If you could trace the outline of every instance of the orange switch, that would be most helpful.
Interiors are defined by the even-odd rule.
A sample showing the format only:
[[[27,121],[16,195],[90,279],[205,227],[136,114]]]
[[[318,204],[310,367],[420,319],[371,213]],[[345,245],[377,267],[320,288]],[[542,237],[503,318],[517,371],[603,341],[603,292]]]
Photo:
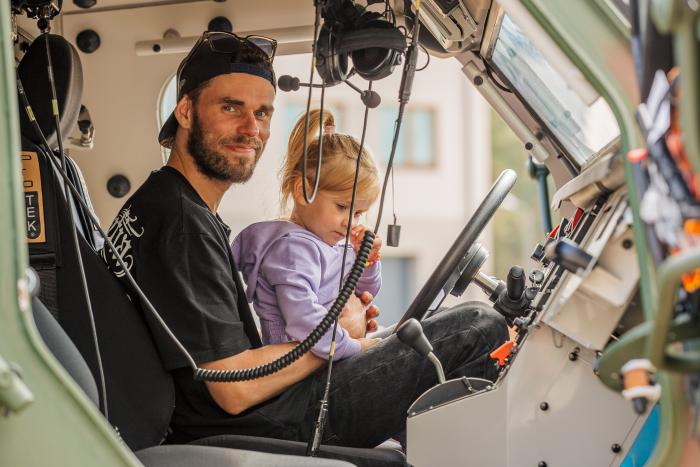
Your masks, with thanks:
[[[648,155],[648,151],[647,148],[639,148],[637,149],[633,149],[628,152],[627,157],[629,162],[635,164],[633,163],[638,163],[645,159]]]
[[[510,340],[500,346],[490,354],[490,357],[496,359],[500,367],[505,366],[505,362],[507,358],[511,355],[512,351],[516,344],[514,341]]]

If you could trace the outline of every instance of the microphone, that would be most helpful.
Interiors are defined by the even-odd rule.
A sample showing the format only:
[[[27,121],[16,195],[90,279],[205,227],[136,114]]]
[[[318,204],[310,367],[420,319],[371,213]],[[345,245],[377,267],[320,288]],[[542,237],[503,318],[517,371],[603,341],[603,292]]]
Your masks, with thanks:
[[[278,80],[278,86],[283,92],[295,91],[299,90],[300,86],[317,88],[321,88],[323,85],[315,84],[311,85],[307,83],[301,83],[299,78],[288,75],[282,75]]]
[[[299,78],[288,75],[281,75],[278,80],[278,85],[279,89],[285,92],[296,91],[301,87],[306,87],[321,88],[323,85],[304,83],[300,82]],[[345,83],[360,94],[362,102],[369,108],[375,108],[380,105],[381,101],[379,94],[374,91],[367,90],[363,91],[353,84],[346,80]]]
[[[362,90],[346,79],[344,82],[350,87],[359,93],[361,97],[362,102],[369,108],[376,108],[381,102],[381,98],[377,92],[369,90]]]

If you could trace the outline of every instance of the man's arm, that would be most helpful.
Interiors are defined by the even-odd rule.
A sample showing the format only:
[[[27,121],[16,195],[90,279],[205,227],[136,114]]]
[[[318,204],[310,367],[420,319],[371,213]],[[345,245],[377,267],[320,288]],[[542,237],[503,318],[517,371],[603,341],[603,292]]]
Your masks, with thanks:
[[[236,415],[255,405],[265,401],[281,393],[294,384],[304,379],[323,366],[326,361],[308,352],[299,359],[287,367],[266,377],[253,380],[233,383],[216,383],[206,382],[207,389],[217,404],[229,414]],[[279,344],[273,344],[254,349],[249,349],[235,355],[211,362],[200,364],[203,369],[232,370],[256,367],[273,361],[288,352],[298,344],[297,341]],[[372,306],[365,310],[365,306],[372,302],[371,294],[362,294],[359,299],[353,295],[341,313],[341,324],[347,325],[352,329],[353,337],[361,339],[363,349],[377,343],[380,339],[364,339],[366,332],[376,328],[375,317],[380,313],[376,306]]]
[[[279,394],[294,384],[304,379],[322,366],[325,361],[308,352],[299,359],[285,368],[268,376],[254,380],[231,383],[218,383],[206,382],[207,389],[217,404],[225,411],[231,414],[236,415],[253,406],[269,399]],[[201,364],[201,368],[219,370],[231,370],[249,368],[263,365],[275,360],[288,352],[297,345],[296,341],[280,344],[272,344],[260,348],[247,350],[240,353],[223,359]]]

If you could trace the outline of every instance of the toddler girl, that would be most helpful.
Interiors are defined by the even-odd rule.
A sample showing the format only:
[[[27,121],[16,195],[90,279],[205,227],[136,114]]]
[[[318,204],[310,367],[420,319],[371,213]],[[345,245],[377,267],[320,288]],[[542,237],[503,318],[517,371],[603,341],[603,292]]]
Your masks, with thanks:
[[[287,206],[291,198],[293,208],[289,219],[260,222],[247,227],[235,239],[232,245],[234,259],[247,285],[246,293],[260,319],[263,344],[303,340],[320,322],[338,296],[341,271],[354,177],[360,144],[352,136],[334,133],[334,117],[330,112],[324,111],[323,155],[317,196],[311,204],[305,202],[301,184],[306,182],[308,195],[313,191],[318,156],[320,112],[314,109],[309,114],[307,180],[302,180],[302,164],[304,133],[304,115],[297,121],[290,136],[287,155],[282,172],[281,195],[283,206]],[[354,262],[366,228],[357,222],[377,199],[380,189],[378,169],[369,153],[363,149],[360,161],[360,170],[353,215],[350,243],[347,248],[344,273],[346,279]],[[375,297],[381,285],[379,254],[381,240],[377,237],[362,275],[357,284],[356,293],[369,292]],[[373,343],[371,339],[354,339],[339,324],[333,360],[350,357]],[[319,357],[328,359],[332,330],[310,350]]]

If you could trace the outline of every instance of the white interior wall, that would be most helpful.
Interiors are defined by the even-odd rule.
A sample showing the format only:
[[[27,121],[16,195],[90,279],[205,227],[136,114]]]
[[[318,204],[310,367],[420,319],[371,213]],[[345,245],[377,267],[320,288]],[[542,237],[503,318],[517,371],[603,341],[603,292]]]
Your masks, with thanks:
[[[176,69],[184,54],[137,57],[134,46],[137,41],[158,39],[169,28],[175,29],[183,36],[199,35],[210,19],[219,15],[227,16],[238,30],[265,29],[313,24],[313,9],[311,0],[277,1],[273,0],[177,3],[126,9],[119,8],[125,1],[103,0],[95,11],[67,8],[62,20],[62,32],[71,43],[80,31],[89,28],[99,32],[102,46],[93,54],[80,53],[85,78],[83,100],[90,110],[96,129],[95,148],[89,152],[72,152],[84,173],[98,214],[104,226],[108,225],[125,199],[115,199],[107,193],[106,182],[113,174],[124,174],[130,179],[133,192],[162,161],[158,143],[157,104],[163,86]],[[491,183],[489,134],[487,106],[461,73],[457,61],[432,58],[428,70],[416,74],[410,105],[435,107],[436,111],[435,135],[437,164],[434,169],[398,169],[395,173],[397,220],[402,227],[400,248],[384,248],[385,256],[406,256],[415,258],[415,289],[418,290],[448,248]],[[220,208],[221,215],[236,232],[250,223],[278,215],[278,171],[286,146],[285,126],[279,112],[272,125],[273,134],[251,182],[231,189]],[[344,127],[338,130],[360,136],[363,110],[358,94],[345,86],[338,86],[327,90],[327,101],[344,105]],[[274,61],[277,75],[288,74],[308,80],[310,55],[278,58]],[[399,66],[393,75],[375,83],[374,89],[382,96],[382,106],[396,106],[401,70]],[[281,108],[289,101],[305,102],[306,94],[303,88],[295,93],[278,92],[276,107]],[[372,150],[372,141],[379,141],[376,111],[371,111],[367,139]],[[380,234],[386,235],[385,225],[391,218],[391,196],[389,192]],[[366,223],[373,227],[377,210],[369,214]],[[364,87],[365,81],[353,78],[354,83]]]

